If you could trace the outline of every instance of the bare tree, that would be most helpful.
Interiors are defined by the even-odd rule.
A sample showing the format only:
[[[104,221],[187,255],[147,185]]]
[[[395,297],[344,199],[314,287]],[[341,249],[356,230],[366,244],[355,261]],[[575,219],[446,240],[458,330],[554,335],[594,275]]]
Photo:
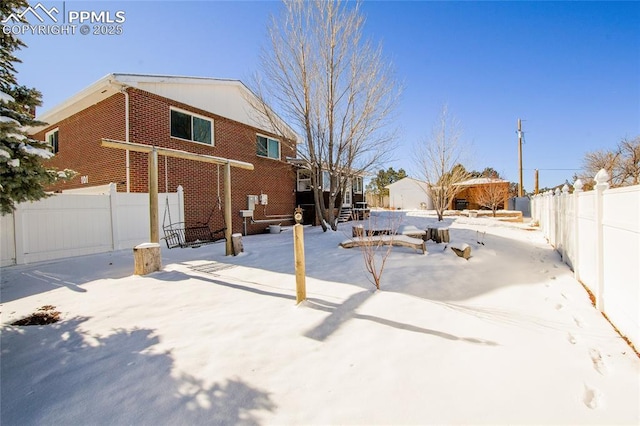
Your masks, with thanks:
[[[427,184],[427,195],[431,197],[439,221],[443,221],[443,213],[449,206],[459,190],[457,184],[469,178],[469,174],[460,162],[464,153],[464,148],[460,143],[461,130],[458,121],[449,115],[446,104],[442,109],[437,122],[432,131],[431,136],[416,145],[416,165],[420,176]]]
[[[583,160],[581,173],[574,177],[580,177],[586,183],[585,188],[590,188],[594,177],[600,169],[605,169],[610,177],[609,183],[611,187],[617,187],[640,184],[640,135],[632,139],[625,138],[612,150],[599,150],[586,153]]]
[[[393,132],[386,131],[399,94],[389,63],[383,59],[381,47],[375,47],[363,37],[364,19],[360,12],[360,2],[284,0],[284,14],[278,19],[273,19],[269,28],[270,47],[261,56],[263,78],[256,78],[254,90],[259,100],[256,105],[258,112],[270,122],[275,129],[282,129],[282,124],[267,105],[272,105],[299,134],[298,156],[309,170],[317,215],[325,231],[330,228],[337,230],[337,220],[334,210],[338,197],[342,195],[351,178],[380,164],[383,157],[390,152],[395,139]],[[325,185],[329,185],[328,203],[324,200]],[[324,179],[322,172],[328,172],[330,179]]]
[[[510,193],[510,187],[508,182],[500,179],[493,179],[489,178],[488,182],[477,187],[476,198],[477,203],[484,207],[491,209],[494,217],[496,216],[496,212],[499,206],[503,205],[508,198]]]
[[[366,270],[370,274],[369,280],[375,285],[376,289],[380,290],[381,281],[388,256],[390,255],[393,247],[393,241],[399,227],[399,220],[392,214],[388,216],[384,229],[389,232],[385,235],[374,235],[373,230],[379,229],[379,221],[376,215],[371,215],[367,222],[367,229],[361,226],[357,228],[354,237],[364,239],[366,243],[360,245],[362,255]]]
[[[640,184],[640,136],[636,136],[633,140],[623,139],[618,146],[621,158],[621,170],[620,177],[622,182],[627,185],[636,185]]]

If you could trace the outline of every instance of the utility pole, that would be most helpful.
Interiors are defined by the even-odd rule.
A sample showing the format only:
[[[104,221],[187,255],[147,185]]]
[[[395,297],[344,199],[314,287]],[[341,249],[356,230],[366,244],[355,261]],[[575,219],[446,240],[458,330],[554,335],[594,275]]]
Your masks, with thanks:
[[[518,145],[519,167],[519,180],[518,193],[518,197],[523,197],[523,178],[522,155],[522,136],[521,119],[518,119],[517,123],[518,127]]]
[[[539,173],[538,169],[535,169],[534,176],[534,194],[537,195],[538,195],[539,191]]]

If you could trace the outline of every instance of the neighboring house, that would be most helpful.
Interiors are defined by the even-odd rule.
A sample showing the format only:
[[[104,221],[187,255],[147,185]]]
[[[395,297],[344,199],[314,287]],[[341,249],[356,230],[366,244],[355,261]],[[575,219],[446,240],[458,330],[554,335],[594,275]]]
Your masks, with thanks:
[[[406,177],[386,186],[389,191],[389,206],[393,209],[433,209],[433,204],[431,199],[427,194],[427,183],[413,178]]]
[[[498,202],[498,209],[504,209],[508,206],[509,194],[509,182],[505,180],[497,178],[474,178],[455,184],[459,189],[454,200],[448,208],[452,210],[463,210],[468,209],[475,210],[487,208],[486,203],[489,200]]]
[[[147,154],[102,147],[100,140],[104,138],[151,145],[247,162],[254,165],[254,171],[233,168],[231,173],[232,189],[233,232],[244,231],[240,210],[246,210],[255,202],[254,218],[257,223],[247,220],[247,231],[251,233],[262,232],[269,223],[279,221],[286,223],[296,205],[296,170],[286,159],[297,156],[294,140],[283,140],[270,130],[271,126],[262,121],[250,104],[255,95],[240,81],[207,78],[128,74],[109,74],[36,119],[48,123],[45,127],[33,128],[30,132],[36,139],[48,141],[56,155],[47,163],[52,167],[73,169],[79,174],[73,179],[50,188],[55,191],[116,183],[118,192],[146,192],[148,188],[148,166]],[[160,156],[158,163],[158,192],[175,192],[180,184],[184,189],[184,211],[187,224],[208,223],[211,229],[223,228],[224,168],[213,164]]]

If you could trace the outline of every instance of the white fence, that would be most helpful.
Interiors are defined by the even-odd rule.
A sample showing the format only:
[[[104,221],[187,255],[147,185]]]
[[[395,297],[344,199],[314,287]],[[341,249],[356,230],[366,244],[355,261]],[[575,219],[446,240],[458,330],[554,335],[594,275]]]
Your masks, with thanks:
[[[149,195],[144,193],[117,193],[115,184],[110,184],[106,192],[101,194],[68,193],[58,194],[39,201],[18,204],[13,214],[0,216],[0,266],[28,263],[130,248],[149,240]],[[182,188],[178,187],[178,193],[159,194],[159,232],[162,237],[162,219],[169,211],[174,221],[182,221],[184,217],[184,201]],[[168,199],[169,210],[166,209]]]
[[[563,189],[536,196],[532,200],[532,219],[538,222],[546,237],[562,256],[563,261],[572,267],[576,278],[592,291],[596,299],[596,307],[607,315],[611,321],[637,348],[640,344],[640,185],[612,189],[608,189],[608,175],[602,169],[596,176],[596,186],[593,191],[583,192],[580,179],[575,182],[573,195],[566,184]]]

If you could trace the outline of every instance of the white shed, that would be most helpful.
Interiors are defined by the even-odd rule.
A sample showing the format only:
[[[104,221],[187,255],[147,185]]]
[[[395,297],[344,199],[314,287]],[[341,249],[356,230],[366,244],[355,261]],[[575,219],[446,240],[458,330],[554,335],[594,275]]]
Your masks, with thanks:
[[[405,209],[409,210],[414,209],[433,209],[433,204],[431,199],[427,194],[427,186],[426,182],[407,177],[391,184],[385,187],[389,190],[389,204],[391,208],[398,209]]]

